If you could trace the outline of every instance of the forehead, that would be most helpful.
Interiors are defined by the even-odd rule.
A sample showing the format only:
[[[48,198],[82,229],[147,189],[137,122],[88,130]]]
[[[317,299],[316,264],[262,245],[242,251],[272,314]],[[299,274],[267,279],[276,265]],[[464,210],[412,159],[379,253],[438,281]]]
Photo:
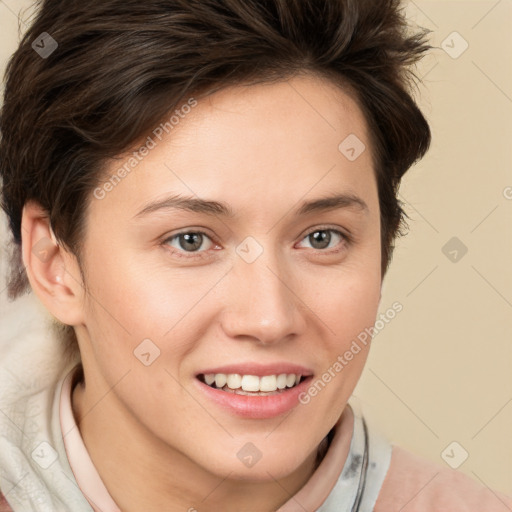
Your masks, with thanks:
[[[363,114],[351,96],[325,79],[314,76],[301,76],[277,83],[230,87],[193,102],[184,100],[184,105],[195,105],[172,112],[149,135],[151,148],[115,186],[102,203],[115,207],[116,202],[122,201],[124,211],[135,213],[147,202],[172,192],[217,198],[237,206],[251,207],[261,215],[266,201],[293,202],[313,191],[323,192],[335,189],[351,192],[368,189],[374,182],[367,127]],[[113,174],[131,157],[127,154],[126,159],[110,165],[107,176]],[[351,145],[360,154],[354,159],[352,154],[345,151]],[[247,204],[248,198],[255,203]]]

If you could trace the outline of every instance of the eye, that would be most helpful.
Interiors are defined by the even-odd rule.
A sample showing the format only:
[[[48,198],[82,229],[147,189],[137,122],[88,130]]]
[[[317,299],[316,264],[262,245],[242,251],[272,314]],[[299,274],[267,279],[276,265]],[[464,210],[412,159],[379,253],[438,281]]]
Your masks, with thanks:
[[[205,231],[195,230],[190,230],[174,234],[163,241],[163,245],[171,249],[171,253],[178,257],[182,257],[191,259],[196,258],[205,258],[209,256],[208,249],[221,249]],[[313,249],[329,254],[341,252],[350,241],[350,237],[337,229],[325,227],[319,227],[305,235],[302,240],[308,240]]]
[[[185,231],[173,235],[165,239],[163,243],[164,244],[172,249],[172,253],[179,257],[186,257],[190,258],[199,257],[204,257],[209,245],[215,245],[209,236],[203,231]],[[200,250],[201,248],[205,249],[206,244],[206,250]]]
[[[336,229],[324,227],[320,227],[308,233],[302,240],[307,240],[311,244],[312,248],[329,253],[340,252],[349,241],[349,237]],[[338,245],[342,246],[332,250],[325,250],[334,248]]]

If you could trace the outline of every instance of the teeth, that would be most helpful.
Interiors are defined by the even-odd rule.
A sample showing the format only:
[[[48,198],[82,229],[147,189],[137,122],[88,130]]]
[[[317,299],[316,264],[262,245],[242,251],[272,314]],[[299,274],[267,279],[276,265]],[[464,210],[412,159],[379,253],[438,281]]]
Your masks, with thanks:
[[[224,386],[227,382],[227,376],[224,374],[216,374],[215,377],[215,383],[216,387],[220,388]]]
[[[233,389],[237,389],[241,387],[242,383],[242,376],[238,374],[231,374],[227,375],[227,384],[229,388]]]
[[[280,374],[277,378],[277,388],[280,389],[284,389],[286,386],[287,378],[286,374]]]
[[[259,377],[254,375],[224,374],[219,373],[217,374],[204,374],[204,381],[212,387],[214,383],[217,388],[222,388],[227,385],[228,388],[232,390],[241,389],[247,392],[272,392],[293,387],[299,383],[302,376],[299,374],[288,374],[270,375]]]
[[[287,387],[292,387],[294,384],[296,380],[296,378],[295,374],[289,374],[291,375],[287,375],[286,383]]]
[[[260,378],[256,376],[250,375],[244,375],[241,380],[241,384],[242,390],[247,391],[251,391],[255,392],[259,391],[260,383]]]
[[[274,374],[269,376],[264,376],[259,379],[259,391],[269,392],[271,391],[275,391],[277,388],[277,378]]]

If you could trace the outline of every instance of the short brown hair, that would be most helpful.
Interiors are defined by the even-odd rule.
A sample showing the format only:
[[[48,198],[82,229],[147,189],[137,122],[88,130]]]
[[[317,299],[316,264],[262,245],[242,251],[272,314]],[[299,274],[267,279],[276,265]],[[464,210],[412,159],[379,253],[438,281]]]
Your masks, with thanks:
[[[306,72],[326,77],[352,95],[362,110],[369,127],[381,211],[382,277],[390,264],[395,239],[404,225],[404,213],[397,197],[400,180],[409,167],[427,152],[431,136],[429,126],[410,93],[415,78],[412,67],[429,48],[426,29],[410,32],[399,0],[166,0],[90,0],[86,2],[42,0],[34,20],[8,64],[3,106],[0,115],[0,176],[3,182],[1,203],[8,216],[15,249],[8,290],[11,299],[29,289],[21,259],[21,219],[24,203],[35,199],[47,212],[56,238],[80,259],[85,214],[94,188],[100,181],[105,160],[119,155],[143,137],[185,98],[210,93],[231,85],[278,81]],[[44,33],[48,33],[59,46],[43,59],[32,45]]]

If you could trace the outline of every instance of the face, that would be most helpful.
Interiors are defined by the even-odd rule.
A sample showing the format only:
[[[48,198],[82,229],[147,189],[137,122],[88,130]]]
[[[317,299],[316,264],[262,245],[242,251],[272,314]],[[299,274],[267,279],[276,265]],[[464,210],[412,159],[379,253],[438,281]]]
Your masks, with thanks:
[[[368,346],[364,346],[349,360],[343,357],[359,334],[375,323],[381,288],[381,255],[378,194],[364,117],[352,98],[320,78],[302,76],[280,83],[226,89],[184,107],[166,129],[156,129],[136,163],[128,158],[110,163],[107,175],[122,176],[97,189],[87,212],[84,266],[88,289],[83,324],[77,330],[89,393],[107,385],[114,417],[123,418],[164,454],[179,453],[210,473],[248,479],[280,478],[294,470],[311,454],[340,416],[358,380],[367,356]],[[286,381],[282,374],[302,374],[300,385],[256,397],[210,388],[204,381],[214,379],[220,387],[225,380],[222,374],[230,375],[228,385],[272,389]],[[261,454],[261,460],[251,467],[241,462],[245,455]],[[337,201],[319,201],[339,195]]]

